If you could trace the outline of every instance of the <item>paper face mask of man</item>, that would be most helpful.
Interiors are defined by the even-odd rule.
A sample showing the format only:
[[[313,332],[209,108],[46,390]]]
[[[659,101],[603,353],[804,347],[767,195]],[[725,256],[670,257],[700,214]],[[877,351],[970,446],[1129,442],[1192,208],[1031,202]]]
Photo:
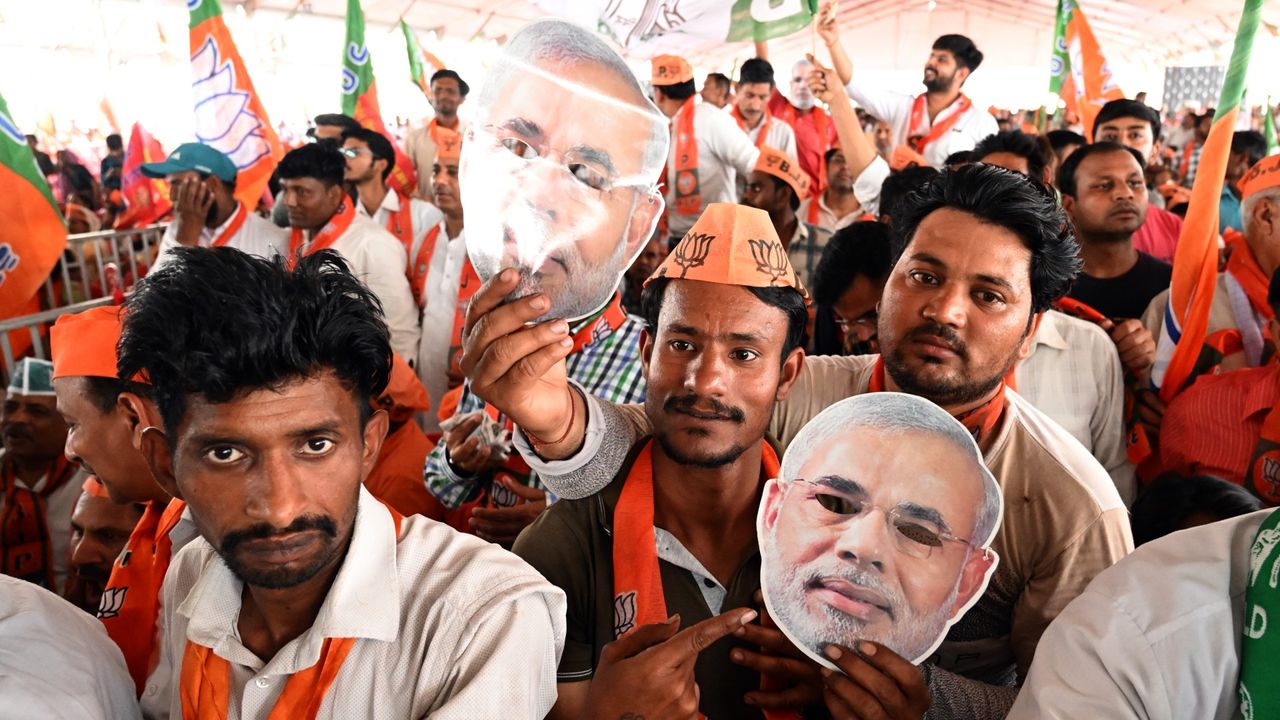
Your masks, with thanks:
[[[830,644],[853,648],[860,639],[879,642],[913,663],[922,662],[939,646],[947,630],[982,594],[999,558],[988,548],[1002,516],[1002,496],[969,431],[939,407],[914,395],[875,393],[850,398],[829,407],[804,427],[783,456],[779,479],[768,481],[756,524],[762,556],[762,587],[767,609],[788,638],[813,659],[833,668],[822,652]]]
[[[624,272],[652,234],[664,205],[656,189],[667,159],[669,136],[666,120],[645,96],[634,75],[617,54],[591,32],[560,20],[539,20],[513,35],[487,76],[479,97],[476,121],[468,128],[459,170],[467,232],[468,256],[484,281],[506,267],[518,267],[523,277],[515,296],[545,292],[552,302],[547,317],[578,319],[592,314],[610,300]]]

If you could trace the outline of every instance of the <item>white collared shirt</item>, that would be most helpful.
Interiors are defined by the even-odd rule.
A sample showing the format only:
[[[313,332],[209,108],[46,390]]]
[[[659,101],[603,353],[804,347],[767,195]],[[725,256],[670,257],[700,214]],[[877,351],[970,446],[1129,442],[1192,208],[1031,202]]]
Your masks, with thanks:
[[[851,99],[873,116],[889,124],[892,130],[894,146],[906,144],[910,130],[910,115],[917,96],[869,87],[852,79],[845,89]],[[971,150],[984,138],[997,132],[998,126],[993,116],[974,103],[945,134],[926,146],[923,156],[931,166],[941,169],[947,157],[955,152]],[[928,132],[934,123],[942,122],[956,112],[960,101],[958,97],[952,104],[940,112],[931,122],[926,111],[924,114],[924,132]]]
[[[799,218],[807,220],[811,203],[815,201],[819,203],[818,220],[817,226],[832,233],[853,223],[864,213],[874,216],[879,216],[880,191],[884,181],[890,175],[890,167],[884,159],[877,155],[855,179],[853,185],[853,193],[861,208],[837,219],[835,212],[825,204],[824,193],[813,195],[803,201],[796,213]]]
[[[676,191],[674,185],[678,144],[677,134],[679,116],[670,119],[672,132],[668,163],[670,182],[666,190],[667,215],[670,236],[680,237],[686,234],[709,203],[737,203],[736,190],[736,177],[749,175],[758,160],[759,151],[730,114],[720,111],[712,106],[699,104],[695,106],[693,124],[698,153],[699,189],[702,205],[694,215],[684,215],[675,211]],[[786,125],[775,120],[775,124]]]
[[[353,274],[363,282],[380,300],[391,336],[392,349],[407,361],[416,357],[420,333],[418,308],[406,277],[407,255],[400,241],[368,217],[357,213],[348,229],[330,247],[346,259]]]
[[[776,118],[771,118],[768,132],[763,144],[778,150],[790,158],[797,158],[795,131],[785,122]],[[745,130],[752,144],[757,144],[761,130],[766,125],[763,117],[757,127]],[[697,122],[695,117],[695,128]]]
[[[448,391],[448,378],[449,354],[457,309],[459,284],[467,256],[464,230],[455,238],[450,238],[442,222],[426,280],[423,294],[422,331],[418,355],[418,374],[426,389],[431,403],[431,410],[425,414],[424,429],[427,433],[440,432],[438,413],[443,395]]]
[[[148,680],[143,706],[147,718],[181,718],[180,665],[188,638],[209,648],[231,665],[228,720],[266,720],[290,675],[316,665],[325,637],[357,638],[319,707],[317,719],[334,720],[431,717],[435,720],[489,718],[543,718],[556,700],[556,670],[565,640],[566,596],[516,556],[496,546],[415,514],[402,520],[399,543],[395,542],[393,519],[385,507],[362,487],[352,538],[345,559],[311,627],[265,662],[242,645],[237,628],[243,586],[204,539],[190,543],[174,560],[163,589],[165,641],[157,669]]]
[[[432,204],[422,199],[410,198],[410,218],[412,225],[412,246],[409,250],[408,262],[412,262],[428,231],[443,221],[444,217],[442,212]],[[356,202],[357,213],[370,218],[381,227],[390,231],[388,227],[390,219],[401,210],[399,194],[393,190],[388,190],[379,208],[370,216],[363,202]]]
[[[1178,532],[1144,545],[1103,572],[1050,624],[1041,639],[1027,679],[1008,717],[1012,720],[1064,720],[1078,718],[1111,718],[1224,720],[1240,717],[1238,686],[1241,641],[1252,546],[1258,529],[1272,510],[1263,511]]]
[[[133,684],[122,655],[99,621],[51,592],[28,582],[0,574],[0,718],[7,720],[38,718],[53,720],[127,720],[140,717]]]
[[[240,229],[228,240],[227,245],[248,254],[269,259],[277,255],[283,255],[288,253],[289,230],[278,226],[250,211]],[[180,246],[177,240],[178,222],[169,222],[164,232],[151,272],[158,270],[167,262],[167,251]],[[199,247],[210,247],[237,215],[234,211],[231,216],[221,225],[213,229],[203,226],[198,241]]]
[[[1125,505],[1131,505],[1137,493],[1135,469],[1128,461],[1125,442],[1123,370],[1114,344],[1108,335],[1096,324],[1053,310],[1044,313],[1039,328],[1033,337],[1031,355],[1016,368],[1017,392],[1059,425],[1091,452],[1112,478]]]

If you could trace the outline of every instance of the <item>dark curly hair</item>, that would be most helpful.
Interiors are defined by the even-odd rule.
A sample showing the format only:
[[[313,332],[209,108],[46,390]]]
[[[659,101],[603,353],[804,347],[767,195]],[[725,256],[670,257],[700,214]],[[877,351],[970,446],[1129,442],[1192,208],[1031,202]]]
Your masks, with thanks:
[[[286,268],[284,259],[264,260],[228,247],[174,249],[165,267],[141,281],[127,301],[123,331],[117,349],[120,378],[145,374],[171,443],[186,413],[190,397],[221,404],[244,394],[332,371],[351,394],[365,422],[371,415],[370,399],[381,395],[389,381],[392,354],[388,332],[378,298],[351,274],[344,260],[333,251],[321,251],[300,260],[293,271]]]
[[[951,208],[973,215],[985,223],[1006,229],[1017,235],[1031,252],[1030,273],[1033,313],[1043,312],[1067,293],[1082,267],[1078,244],[1066,214],[1052,193],[1043,185],[1018,173],[987,164],[974,164],[941,172],[935,179],[903,198],[893,210],[892,260],[895,265],[925,217],[942,208]],[[982,252],[976,238],[973,252]]]

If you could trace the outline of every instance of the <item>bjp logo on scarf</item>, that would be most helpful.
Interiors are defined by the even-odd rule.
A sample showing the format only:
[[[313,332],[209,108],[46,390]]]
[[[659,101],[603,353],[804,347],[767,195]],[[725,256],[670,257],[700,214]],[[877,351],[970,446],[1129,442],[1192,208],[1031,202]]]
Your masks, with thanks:
[[[125,598],[129,588],[127,587],[114,587],[105,589],[101,597],[97,615],[99,619],[113,618],[118,616],[122,607],[124,606]]]

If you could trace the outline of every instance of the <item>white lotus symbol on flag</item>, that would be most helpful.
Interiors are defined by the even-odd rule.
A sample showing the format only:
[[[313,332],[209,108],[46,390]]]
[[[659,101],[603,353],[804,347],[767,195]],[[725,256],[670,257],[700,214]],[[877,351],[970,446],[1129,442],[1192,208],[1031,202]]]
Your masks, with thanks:
[[[191,59],[193,78],[192,86],[195,98],[196,136],[198,141],[214,147],[229,156],[239,170],[245,170],[270,153],[271,149],[264,133],[262,120],[247,108],[251,96],[237,85],[236,67],[229,61],[224,60],[213,38],[208,38]]]

